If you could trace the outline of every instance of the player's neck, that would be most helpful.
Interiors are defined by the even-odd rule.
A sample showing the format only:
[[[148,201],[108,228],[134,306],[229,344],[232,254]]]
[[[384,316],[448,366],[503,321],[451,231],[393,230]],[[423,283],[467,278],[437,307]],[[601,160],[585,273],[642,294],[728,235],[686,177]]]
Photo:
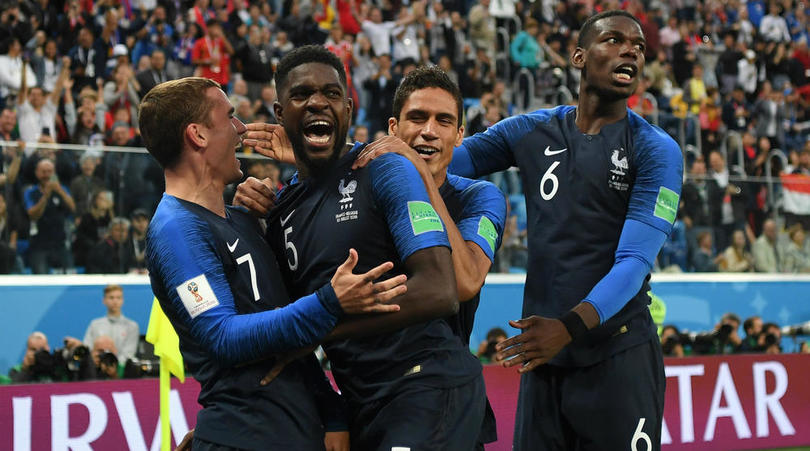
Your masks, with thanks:
[[[224,184],[202,177],[191,177],[174,171],[166,170],[164,172],[166,183],[166,193],[180,199],[200,205],[218,215],[225,218],[225,205],[223,197],[224,189]]]
[[[583,133],[593,135],[598,134],[604,126],[620,121],[627,115],[627,98],[606,101],[596,93],[583,89],[581,93],[576,112],[576,124],[579,130]]]

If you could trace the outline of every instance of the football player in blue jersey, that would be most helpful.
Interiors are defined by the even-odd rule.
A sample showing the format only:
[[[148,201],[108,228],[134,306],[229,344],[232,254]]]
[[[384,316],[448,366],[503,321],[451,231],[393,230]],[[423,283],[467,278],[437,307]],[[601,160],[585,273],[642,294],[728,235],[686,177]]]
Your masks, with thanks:
[[[242,178],[235,152],[246,129],[218,84],[203,78],[188,78],[159,84],[146,95],[140,107],[139,122],[146,147],[163,168],[167,189],[148,228],[146,254],[152,289],[179,335],[181,352],[191,374],[201,383],[200,405],[192,449],[337,449],[348,446],[345,411],[313,356],[287,366],[272,385],[260,386],[256,381],[272,367],[273,360],[258,360],[268,355],[305,346],[321,340],[345,314],[399,311],[399,306],[387,302],[407,291],[402,275],[376,284],[372,282],[394,266],[385,262],[363,274],[351,274],[359,255],[351,249],[347,261],[306,295],[291,304],[275,259],[261,234],[258,222],[243,209],[224,206],[224,186]]]
[[[359,170],[352,167],[362,145],[346,145],[352,103],[346,96],[345,74],[339,60],[320,46],[306,46],[290,52],[278,65],[276,80],[279,100],[274,109],[292,148],[299,171],[280,196],[268,222],[268,239],[277,250],[287,252],[279,262],[292,293],[302,292],[321,282],[326,271],[336,266],[335,256],[354,246],[366,260],[360,259],[359,269],[391,258],[396,264],[392,273],[408,273],[408,292],[394,300],[402,309],[394,314],[364,319],[348,318],[338,325],[324,344],[334,375],[349,405],[352,448],[360,450],[393,449],[474,449],[485,412],[485,397],[481,367],[444,318],[457,314],[458,300],[450,246],[444,224],[430,202],[429,195],[415,167],[399,154],[385,154]],[[478,246],[492,247],[486,239],[497,241],[497,229],[487,217]],[[456,109],[452,104],[450,148],[460,140]],[[235,201],[247,197],[238,192]]]
[[[514,450],[659,449],[665,387],[662,353],[648,308],[649,271],[676,218],[683,170],[681,149],[668,135],[628,109],[627,100],[639,82],[644,64],[645,39],[639,21],[625,11],[609,11],[592,16],[583,26],[570,63],[582,71],[578,106],[559,107],[511,117],[470,138],[455,150],[449,172],[473,178],[515,166],[520,169],[528,210],[529,254],[522,320],[509,322],[522,332],[498,345],[498,358],[506,358],[505,366],[520,366],[521,380],[514,439]]]
[[[463,137],[463,102],[457,85],[438,66],[424,66],[411,71],[403,80],[395,93],[392,116],[389,120],[389,135],[366,146],[354,163],[355,168],[365,166],[370,161],[385,153],[394,152],[404,156],[417,168],[428,191],[430,199],[446,226],[450,242],[460,304],[459,313],[447,319],[454,331],[468,347],[481,289],[502,240],[506,213],[506,202],[504,196],[495,185],[485,181],[467,179],[447,173],[454,147],[460,145]],[[494,412],[488,407],[477,449],[497,439]]]

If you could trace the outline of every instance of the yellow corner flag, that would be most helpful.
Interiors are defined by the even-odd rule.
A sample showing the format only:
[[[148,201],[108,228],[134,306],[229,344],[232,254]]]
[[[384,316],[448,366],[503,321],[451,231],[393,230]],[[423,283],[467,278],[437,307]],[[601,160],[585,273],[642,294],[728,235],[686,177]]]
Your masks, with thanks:
[[[169,399],[170,387],[170,373],[175,375],[183,383],[185,376],[182,356],[179,350],[179,339],[173,327],[161,308],[158,300],[154,296],[145,340],[154,345],[154,354],[160,357],[160,413],[161,435],[161,451],[170,451],[171,441],[171,432],[169,423],[170,413]]]

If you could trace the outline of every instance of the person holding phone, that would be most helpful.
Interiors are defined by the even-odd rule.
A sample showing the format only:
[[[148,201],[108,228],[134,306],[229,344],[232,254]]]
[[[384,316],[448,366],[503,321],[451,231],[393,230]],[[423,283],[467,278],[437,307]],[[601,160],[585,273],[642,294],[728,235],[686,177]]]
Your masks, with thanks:
[[[71,255],[65,244],[65,222],[68,216],[75,211],[75,203],[72,198],[67,187],[60,184],[56,175],[54,162],[48,158],[42,158],[37,163],[35,169],[36,184],[25,191],[24,198],[25,208],[31,223],[30,234],[30,244],[28,258],[33,274],[44,274],[48,272],[49,267],[63,272],[73,265]]]

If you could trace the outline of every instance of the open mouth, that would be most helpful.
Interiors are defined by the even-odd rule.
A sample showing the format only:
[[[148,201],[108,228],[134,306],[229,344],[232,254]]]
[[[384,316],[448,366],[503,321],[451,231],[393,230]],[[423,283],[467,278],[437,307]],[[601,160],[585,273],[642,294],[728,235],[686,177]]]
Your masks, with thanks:
[[[416,146],[412,148],[424,158],[428,158],[434,155],[439,153],[439,149],[432,147],[423,145],[421,146]]]
[[[304,127],[304,136],[308,144],[317,147],[323,146],[329,144],[334,132],[334,124],[326,120],[319,119],[306,123]]]
[[[613,73],[615,78],[619,81],[627,83],[631,82],[635,77],[638,71],[637,67],[632,64],[622,64],[615,69]]]

